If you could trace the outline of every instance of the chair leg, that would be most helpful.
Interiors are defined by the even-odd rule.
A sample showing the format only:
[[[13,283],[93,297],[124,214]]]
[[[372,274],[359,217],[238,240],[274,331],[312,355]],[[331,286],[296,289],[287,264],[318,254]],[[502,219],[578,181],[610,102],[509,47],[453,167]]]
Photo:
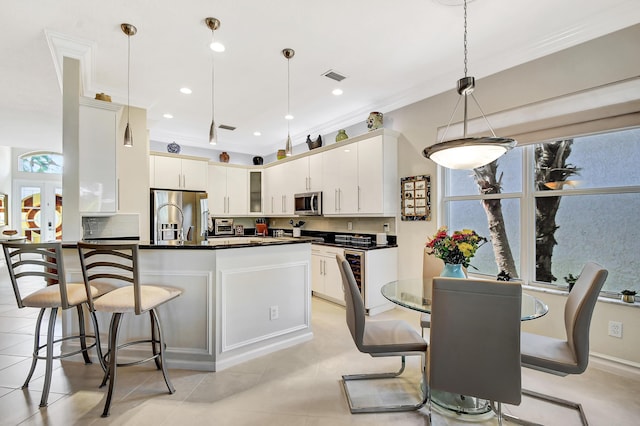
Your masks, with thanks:
[[[100,342],[100,337],[98,323],[97,318],[95,312],[90,312],[91,320],[92,320],[95,337],[95,344],[97,356],[104,373],[107,371],[107,366],[106,366]]]
[[[167,386],[170,394],[174,394],[175,390],[169,378],[164,357],[165,349],[165,344],[162,330],[159,318],[155,308],[150,310],[154,318],[158,333],[160,346],[159,352],[160,356],[160,361],[164,379]]]
[[[36,323],[36,327],[34,339],[34,346],[32,358],[32,363],[29,372],[25,381],[22,388],[27,388],[31,378],[35,370],[39,355],[40,341],[40,333],[42,321],[46,309],[42,308],[39,312]]]
[[[77,305],[78,318],[79,326],[79,335],[80,343],[85,364],[91,364],[92,362],[89,357],[87,348],[86,339],[86,329],[84,321],[84,314],[82,305]]]
[[[157,327],[155,318],[154,313],[155,309],[149,311],[151,326],[151,335],[152,333],[151,340],[152,352],[154,357],[154,361],[158,370],[162,368],[160,359],[158,351],[156,346],[159,342],[158,341],[157,331],[156,327]]]
[[[571,401],[552,396],[539,393],[531,390],[523,389],[522,394],[535,398],[570,408],[577,410],[580,416],[582,424],[585,426],[588,426],[588,422],[584,411],[581,404]]]
[[[405,369],[405,356],[401,355],[401,367],[399,371],[394,373],[374,373],[368,374],[346,375],[342,375],[342,385],[345,392],[351,413],[355,414],[360,413],[398,412],[405,411],[412,411],[417,410],[424,406],[429,398],[430,394],[426,377],[426,355],[422,353],[421,371],[422,381],[420,385],[420,391],[422,399],[419,403],[412,405],[372,406],[374,407],[354,407],[352,398],[349,392],[347,381],[360,380],[385,379],[398,377]]]
[[[102,416],[103,417],[108,417],[110,413],[110,407],[116,380],[117,368],[117,339],[122,313],[113,313],[109,334],[109,346],[107,355],[109,359],[109,365],[102,385],[103,387],[108,377],[109,387],[106,401]]]
[[[46,407],[47,405],[48,397],[50,389],[53,366],[53,347],[55,327],[55,320],[56,322],[58,308],[51,308],[51,311],[49,320],[47,340],[46,351],[46,363],[45,378],[40,405],[40,407]]]

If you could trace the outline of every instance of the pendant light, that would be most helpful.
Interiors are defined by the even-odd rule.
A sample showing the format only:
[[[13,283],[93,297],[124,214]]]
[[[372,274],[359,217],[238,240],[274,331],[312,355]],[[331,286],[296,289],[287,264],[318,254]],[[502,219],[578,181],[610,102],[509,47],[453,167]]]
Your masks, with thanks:
[[[130,129],[130,55],[130,38],[137,33],[137,28],[131,24],[125,23],[121,23],[121,30],[127,35],[128,39],[128,48],[127,71],[127,122],[124,135],[124,147],[133,147],[133,137],[132,133]]]
[[[292,156],[292,144],[290,134],[290,122],[293,118],[290,112],[290,60],[295,54],[295,50],[288,48],[282,50],[283,55],[287,60],[287,115],[284,117],[287,121],[287,136],[285,148],[285,156]]]
[[[467,0],[464,0],[464,77],[457,81],[457,91],[461,96],[464,102],[463,137],[459,139],[444,141],[461,99],[459,98],[440,142],[428,147],[423,150],[423,155],[442,166],[452,169],[473,169],[487,164],[495,160],[514,147],[516,143],[515,139],[497,137],[495,133],[473,93],[475,86],[475,78],[467,75]],[[468,99],[469,95],[473,99],[489,128],[493,137],[467,137],[468,109]]]
[[[209,143],[212,145],[216,145],[218,140],[216,126],[214,118],[214,52],[211,52],[211,114],[212,116],[209,133]],[[215,51],[213,46],[217,45],[216,44],[214,38],[214,31],[220,27],[220,21],[215,18],[209,17],[205,19],[206,26],[211,29],[212,37],[211,45],[211,49]]]

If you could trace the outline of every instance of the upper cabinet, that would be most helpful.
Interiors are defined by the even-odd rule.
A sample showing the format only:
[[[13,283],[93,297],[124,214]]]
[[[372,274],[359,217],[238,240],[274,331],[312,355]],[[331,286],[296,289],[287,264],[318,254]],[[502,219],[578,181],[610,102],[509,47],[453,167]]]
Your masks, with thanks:
[[[207,191],[208,173],[208,160],[204,159],[188,158],[177,156],[162,154],[164,155],[154,155],[152,175],[153,177],[151,186],[155,188],[168,189]]]
[[[246,168],[231,167],[223,165],[216,165],[210,164],[208,171],[209,180],[208,193],[208,202],[210,215],[223,215],[242,216],[247,215],[249,211],[248,207],[249,197],[248,172]]]
[[[294,160],[289,163],[291,181],[290,183],[293,194],[309,192],[322,190],[323,172],[322,167],[324,158],[322,154],[315,155],[310,155],[300,158]]]
[[[323,203],[324,215],[392,216],[397,213],[399,198],[399,185],[397,167],[397,136],[387,131],[376,131],[371,134],[323,153],[323,187],[324,193]]]
[[[79,184],[79,212],[84,213],[116,213],[118,208],[116,152],[118,122],[122,106],[117,104],[85,98],[80,98],[79,117],[79,150],[78,154],[79,162],[78,166]]]

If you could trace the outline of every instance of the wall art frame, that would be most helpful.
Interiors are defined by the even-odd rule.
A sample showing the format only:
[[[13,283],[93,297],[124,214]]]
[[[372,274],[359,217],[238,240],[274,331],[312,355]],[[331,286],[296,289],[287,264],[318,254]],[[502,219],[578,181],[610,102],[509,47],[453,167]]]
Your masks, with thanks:
[[[418,175],[416,176],[403,177],[400,179],[401,191],[401,221],[431,221],[431,180],[430,175]]]

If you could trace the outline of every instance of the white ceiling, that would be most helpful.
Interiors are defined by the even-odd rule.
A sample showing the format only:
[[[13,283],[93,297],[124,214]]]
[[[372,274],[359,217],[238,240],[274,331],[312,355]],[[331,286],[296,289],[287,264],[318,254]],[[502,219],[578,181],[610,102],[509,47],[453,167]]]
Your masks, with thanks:
[[[283,148],[287,130],[286,114],[287,64],[280,50],[289,47],[297,52],[291,63],[291,134],[295,144],[303,143],[307,134],[327,133],[365,120],[370,111],[387,112],[432,95],[454,89],[456,81],[463,75],[463,9],[457,0],[330,0],[316,1],[290,0],[190,0],[184,3],[173,0],[73,0],[39,1],[5,1],[0,19],[2,29],[0,75],[0,145],[38,149],[62,149],[62,97],[55,57],[65,50],[69,56],[81,56],[85,95],[92,97],[99,91],[110,95],[114,102],[127,104],[127,37],[120,31],[120,23],[127,22],[137,26],[138,34],[131,38],[131,105],[146,108],[151,140],[209,148],[208,133],[211,116],[211,32],[203,21],[209,15],[221,20],[221,28],[214,35],[226,45],[226,52],[215,54],[215,122],[237,127],[236,131],[219,130],[220,142],[216,149],[264,156]],[[640,0],[475,0],[468,4],[469,74],[479,78],[640,22]],[[331,68],[349,77],[339,83],[320,75]],[[185,85],[194,90],[192,95],[182,95],[178,90]],[[343,88],[343,96],[331,95],[332,88]],[[174,119],[163,119],[163,113],[172,113]]]

